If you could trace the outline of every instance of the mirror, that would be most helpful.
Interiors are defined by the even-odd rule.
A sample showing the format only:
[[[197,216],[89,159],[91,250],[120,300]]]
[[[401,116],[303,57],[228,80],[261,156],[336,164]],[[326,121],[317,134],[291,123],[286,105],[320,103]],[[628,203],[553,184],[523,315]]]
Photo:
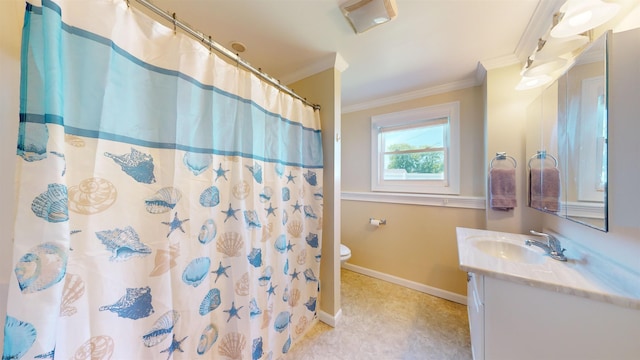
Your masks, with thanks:
[[[529,206],[536,209],[572,220],[603,231],[607,231],[607,105],[606,34],[593,42],[575,59],[575,63],[540,95],[527,109],[527,152],[530,157],[528,165],[529,177]]]

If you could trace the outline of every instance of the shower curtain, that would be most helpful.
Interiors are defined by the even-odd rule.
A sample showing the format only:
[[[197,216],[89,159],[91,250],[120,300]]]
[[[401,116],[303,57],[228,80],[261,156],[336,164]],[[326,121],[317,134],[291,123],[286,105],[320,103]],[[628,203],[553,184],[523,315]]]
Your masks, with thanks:
[[[219,57],[196,41],[156,22],[122,0],[44,0],[26,6],[22,47],[21,102],[17,151],[17,203],[11,279],[2,359],[279,359],[302,334],[316,317],[322,221],[322,155],[319,112]]]

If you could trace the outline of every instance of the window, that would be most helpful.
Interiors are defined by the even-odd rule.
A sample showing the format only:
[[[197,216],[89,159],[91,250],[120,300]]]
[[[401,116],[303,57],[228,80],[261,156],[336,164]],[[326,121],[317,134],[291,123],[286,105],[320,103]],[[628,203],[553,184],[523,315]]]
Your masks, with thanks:
[[[375,116],[371,117],[372,153],[372,191],[444,194],[459,194],[459,101],[440,105]]]

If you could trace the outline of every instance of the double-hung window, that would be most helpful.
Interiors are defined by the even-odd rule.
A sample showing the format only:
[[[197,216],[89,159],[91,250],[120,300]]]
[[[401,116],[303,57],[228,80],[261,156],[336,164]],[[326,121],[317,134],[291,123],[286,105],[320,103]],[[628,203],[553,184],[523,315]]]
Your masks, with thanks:
[[[459,101],[439,105],[374,116],[371,119],[372,159],[372,168],[371,181],[372,191],[398,192],[432,194],[459,194]]]

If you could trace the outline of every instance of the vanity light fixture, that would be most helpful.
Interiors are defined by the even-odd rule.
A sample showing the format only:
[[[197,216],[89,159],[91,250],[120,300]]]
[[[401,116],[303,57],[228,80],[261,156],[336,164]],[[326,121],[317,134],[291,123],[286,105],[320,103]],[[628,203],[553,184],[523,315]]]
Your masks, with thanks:
[[[552,37],[561,38],[570,36],[580,34],[597,27],[612,19],[618,12],[621,6],[619,4],[606,2],[599,0],[568,0],[560,9],[560,13],[559,22],[551,30],[550,34]]]
[[[547,61],[555,59],[572,53],[583,48],[589,44],[589,37],[584,35],[574,35],[564,38],[558,38],[548,37],[546,40],[540,39],[535,54],[535,61]]]
[[[589,31],[610,21],[622,7],[618,4],[601,0],[567,0],[560,8],[558,13],[554,14],[551,27],[538,41],[537,47],[527,59],[521,72],[522,78],[520,83],[516,86],[516,90],[524,90],[542,86],[551,82],[567,70],[575,61],[575,55],[590,44],[592,33]]]
[[[546,61],[539,61],[537,60],[532,62],[531,65],[524,69],[521,75],[528,77],[534,77],[542,75],[548,75],[554,72],[563,68],[568,64],[568,60],[560,57],[554,59]]]
[[[374,27],[390,21],[396,17],[398,13],[395,0],[352,0],[340,6],[343,14],[347,19],[356,33],[362,33]]]
[[[538,75],[540,76],[530,77],[523,76],[518,84],[515,88],[515,90],[526,90],[536,88],[552,82],[553,78],[548,75]]]

